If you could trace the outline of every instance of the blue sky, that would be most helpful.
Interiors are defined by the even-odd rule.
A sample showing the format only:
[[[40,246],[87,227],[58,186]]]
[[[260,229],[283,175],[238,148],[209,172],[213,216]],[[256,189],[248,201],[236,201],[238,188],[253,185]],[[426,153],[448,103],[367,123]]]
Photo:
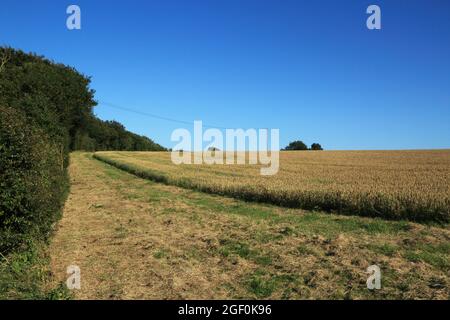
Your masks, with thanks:
[[[201,120],[205,123],[228,128],[280,128],[281,146],[298,138],[309,144],[319,142],[327,149],[409,149],[450,147],[450,1],[443,0],[377,1],[279,1],[259,0],[107,1],[3,0],[0,15],[0,44],[35,52],[72,66],[91,77],[99,105],[94,111],[101,119],[114,119],[124,124],[131,131],[148,136],[167,147],[174,146],[169,137],[174,129],[189,126],[156,119],[102,105],[103,101],[147,113],[188,121]],[[82,13],[82,31],[66,30],[66,8],[71,4],[80,5]],[[366,8],[371,4],[380,5],[382,14],[382,30],[366,29]]]

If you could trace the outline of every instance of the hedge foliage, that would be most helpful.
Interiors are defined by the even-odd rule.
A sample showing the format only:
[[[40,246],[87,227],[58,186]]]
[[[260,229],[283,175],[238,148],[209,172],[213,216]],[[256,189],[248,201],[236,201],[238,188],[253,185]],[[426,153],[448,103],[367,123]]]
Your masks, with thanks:
[[[52,141],[43,130],[29,123],[22,111],[7,107],[0,107],[1,116],[0,121],[0,227],[0,250],[7,253],[17,245],[23,243],[27,236],[44,237],[49,233],[52,225],[59,217],[68,181],[64,164],[64,154],[58,145]]]

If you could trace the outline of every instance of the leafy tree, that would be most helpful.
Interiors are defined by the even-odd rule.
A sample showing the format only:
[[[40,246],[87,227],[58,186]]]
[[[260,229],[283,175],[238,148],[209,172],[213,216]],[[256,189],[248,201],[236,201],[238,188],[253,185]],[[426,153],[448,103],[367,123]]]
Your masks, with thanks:
[[[284,149],[288,151],[295,150],[308,150],[308,148],[306,144],[302,141],[298,140],[299,141],[294,141],[289,144],[289,145]]]
[[[311,146],[311,150],[316,150],[316,151],[320,150],[324,150],[323,149],[321,145],[317,143],[313,143]]]

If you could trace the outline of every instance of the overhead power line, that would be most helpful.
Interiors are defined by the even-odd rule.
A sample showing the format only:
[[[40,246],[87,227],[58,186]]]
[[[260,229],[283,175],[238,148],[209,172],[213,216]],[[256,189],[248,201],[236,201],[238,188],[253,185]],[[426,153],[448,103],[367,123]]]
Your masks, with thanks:
[[[194,123],[193,121],[189,121],[171,118],[141,111],[121,106],[107,102],[103,101],[99,101],[99,106],[105,106],[124,111],[156,119],[176,123],[182,124],[193,125]],[[211,125],[210,125],[203,123],[203,127],[216,128],[226,130],[227,128],[219,126]]]

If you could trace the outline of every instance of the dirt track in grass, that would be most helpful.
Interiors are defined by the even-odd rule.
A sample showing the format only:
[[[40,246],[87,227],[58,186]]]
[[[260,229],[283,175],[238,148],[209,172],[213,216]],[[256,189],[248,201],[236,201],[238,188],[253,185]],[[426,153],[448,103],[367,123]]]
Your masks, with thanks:
[[[143,180],[93,159],[90,153],[72,153],[70,171],[72,186],[64,213],[50,247],[54,283],[65,281],[67,265],[78,265],[81,270],[81,290],[73,292],[76,299],[208,299],[251,298],[296,299],[426,298],[449,299],[449,254],[450,232],[447,227],[434,227],[405,222],[396,222],[357,217],[348,217],[248,203],[218,196],[214,196]],[[371,292],[366,287],[366,268],[373,264],[380,265],[382,272],[382,290]]]

